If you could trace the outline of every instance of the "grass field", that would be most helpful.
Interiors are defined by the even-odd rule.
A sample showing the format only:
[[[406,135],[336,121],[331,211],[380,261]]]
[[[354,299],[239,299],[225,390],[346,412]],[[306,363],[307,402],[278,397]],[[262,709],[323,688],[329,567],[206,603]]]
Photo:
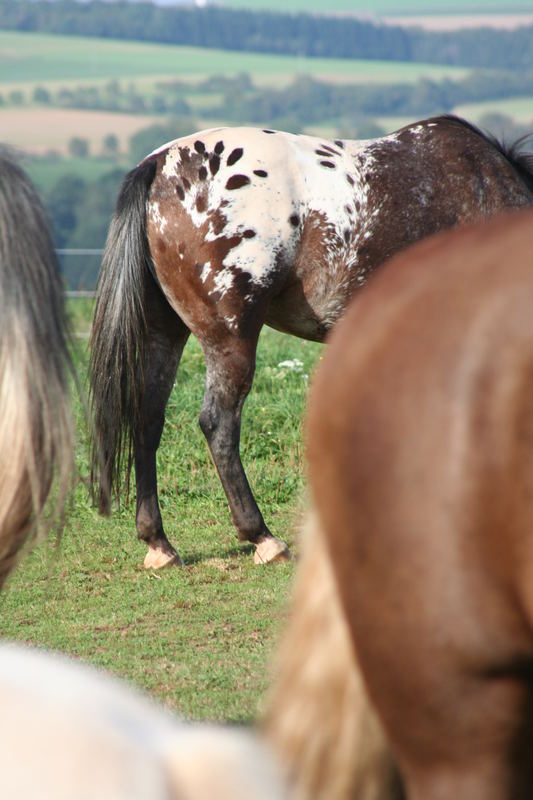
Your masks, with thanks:
[[[4,85],[10,89],[27,83],[30,87],[75,81],[79,85],[101,80],[133,78],[137,76],[153,76],[158,79],[202,78],[212,75],[248,73],[258,82],[287,81],[298,73],[352,81],[371,80],[386,82],[414,82],[423,75],[437,79],[446,76],[460,77],[466,73],[465,69],[432,65],[341,59],[316,59],[150,44],[99,39],[68,37],[0,31],[0,94]]]
[[[370,14],[374,15],[399,14],[422,14],[427,15],[438,14],[507,13],[532,10],[530,0],[510,0],[509,4],[498,0],[467,0],[463,2],[459,0],[447,0],[429,5],[425,0],[331,0],[326,4],[321,0],[267,0],[224,0],[223,6],[253,10],[264,9],[289,12],[327,13],[344,12]]]
[[[489,101],[460,105],[455,108],[454,112],[477,122],[481,116],[490,113],[499,113],[510,117],[520,122],[531,122],[533,127],[533,98],[528,97],[524,98],[512,98],[505,100],[499,100]]]
[[[227,504],[196,421],[201,402],[204,368],[202,354],[196,342],[188,343],[171,401],[159,461],[161,503],[168,533],[185,560],[185,568],[154,574],[141,568],[145,549],[135,538],[133,502],[125,503],[109,520],[99,517],[91,504],[86,484],[87,468],[86,446],[81,419],[78,452],[79,479],[60,546],[44,542],[25,558],[0,599],[0,634],[4,637],[54,649],[104,667],[147,690],[187,718],[248,721],[256,714],[267,684],[269,658],[284,619],[294,565],[288,564],[262,568],[254,567],[249,547],[238,545]],[[243,459],[263,511],[274,532],[294,546],[305,481],[301,429],[309,379],[322,347],[268,330],[261,336],[256,380],[244,412],[242,444]],[[89,324],[91,301],[77,300],[72,305],[76,330],[83,335]],[[301,371],[277,366],[281,361],[297,358],[302,362]],[[83,375],[85,359],[83,337],[76,361]]]

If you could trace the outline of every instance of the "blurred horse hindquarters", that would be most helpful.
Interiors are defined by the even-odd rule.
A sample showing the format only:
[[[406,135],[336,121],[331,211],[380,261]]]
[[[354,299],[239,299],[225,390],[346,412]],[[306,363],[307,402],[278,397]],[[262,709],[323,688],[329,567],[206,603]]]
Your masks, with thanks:
[[[408,798],[412,800],[523,800],[533,796],[533,321],[533,212],[502,216],[480,226],[439,234],[391,260],[353,303],[334,333],[312,389],[308,422],[308,459],[319,532],[335,578],[331,593],[339,595],[355,661],[345,657],[317,624],[314,634],[294,640],[292,660],[280,660],[278,686],[268,720],[270,738],[286,762],[298,798]],[[352,790],[376,756],[359,765],[356,758],[343,760],[345,789],[331,794],[327,781],[308,786],[305,766],[317,751],[334,767],[339,736],[325,741],[320,712],[302,729],[302,695],[306,690],[299,677],[320,669],[321,692],[336,703],[338,732],[352,729],[351,742],[361,737],[361,701],[341,704],[331,691],[331,684],[342,685],[337,659],[345,666],[344,686],[356,683],[361,669],[367,699],[379,717],[385,735],[376,749],[383,759],[374,774],[378,784],[362,795]],[[293,627],[319,590],[310,575],[308,595],[296,594]],[[402,782],[391,782],[386,759],[389,748]],[[296,710],[289,725],[278,712],[284,704]]]

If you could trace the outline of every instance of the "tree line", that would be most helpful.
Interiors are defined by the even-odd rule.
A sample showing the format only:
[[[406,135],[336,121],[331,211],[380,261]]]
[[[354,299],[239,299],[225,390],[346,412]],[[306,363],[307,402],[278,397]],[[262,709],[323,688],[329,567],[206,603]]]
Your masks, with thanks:
[[[305,13],[291,14],[227,9],[219,6],[191,7],[161,7],[151,3],[105,2],[97,0],[81,3],[74,0],[0,0],[0,29],[147,41],[232,50],[315,57],[392,60],[456,65],[475,68],[491,68],[517,70],[533,68],[533,27],[523,27],[515,30],[467,29],[450,32],[438,32],[381,25],[349,17],[338,18]]]
[[[115,80],[103,85],[73,87],[51,90],[38,85],[28,99],[19,89],[0,97],[0,104],[18,105],[28,102],[61,107],[191,117],[193,110],[187,100],[187,94],[206,95],[205,104],[196,101],[194,114],[204,119],[222,119],[235,124],[266,124],[280,128],[301,128],[327,121],[342,125],[356,116],[421,116],[451,111],[455,106],[481,101],[533,95],[533,69],[520,74],[510,71],[476,71],[459,80],[444,79],[439,81],[422,79],[413,84],[338,84],[321,81],[308,76],[298,76],[282,89],[257,86],[247,73],[231,76],[216,76],[200,82],[186,84],[179,81],[173,81],[144,89],[130,81],[126,86]],[[213,94],[221,99],[215,103],[211,102]]]

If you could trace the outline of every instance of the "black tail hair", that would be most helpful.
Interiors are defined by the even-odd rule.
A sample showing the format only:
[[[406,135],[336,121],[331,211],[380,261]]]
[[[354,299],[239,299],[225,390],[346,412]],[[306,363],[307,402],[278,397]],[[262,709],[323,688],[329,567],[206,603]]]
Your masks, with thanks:
[[[146,282],[151,281],[154,270],[146,230],[146,209],[149,191],[156,172],[156,160],[148,158],[126,176],[117,200],[116,208],[109,230],[97,287],[94,319],[90,339],[91,353],[89,371],[93,435],[91,482],[93,493],[97,490],[100,513],[109,513],[112,495],[119,496],[124,457],[126,459],[126,485],[129,486],[132,463],[132,430],[141,410],[143,390],[143,378],[140,367],[146,328],[145,312],[146,302]]]

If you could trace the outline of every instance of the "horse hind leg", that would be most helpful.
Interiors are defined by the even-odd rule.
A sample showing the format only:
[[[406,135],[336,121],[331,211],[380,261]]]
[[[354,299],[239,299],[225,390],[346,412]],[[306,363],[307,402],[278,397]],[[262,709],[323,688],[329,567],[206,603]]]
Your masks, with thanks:
[[[258,564],[290,559],[290,553],[286,544],[273,536],[266,525],[253,495],[241,462],[239,449],[242,407],[251,387],[255,368],[255,355],[257,339],[235,339],[215,347],[204,347],[207,368],[205,392],[199,422],[209,447],[228,501],[233,521],[241,541],[249,541],[255,545],[254,561]]]
[[[186,326],[170,307],[162,302],[150,307],[155,310],[148,321],[148,333],[143,350],[143,359],[139,367],[143,372],[144,382],[142,414],[133,431],[133,442],[136,485],[136,526],[138,537],[148,545],[148,552],[144,561],[145,568],[159,568],[173,564],[182,565],[181,559],[165,534],[159,504],[157,486],[156,455],[160,442],[164,424],[166,407],[172,389],[182,353],[190,333]]]

